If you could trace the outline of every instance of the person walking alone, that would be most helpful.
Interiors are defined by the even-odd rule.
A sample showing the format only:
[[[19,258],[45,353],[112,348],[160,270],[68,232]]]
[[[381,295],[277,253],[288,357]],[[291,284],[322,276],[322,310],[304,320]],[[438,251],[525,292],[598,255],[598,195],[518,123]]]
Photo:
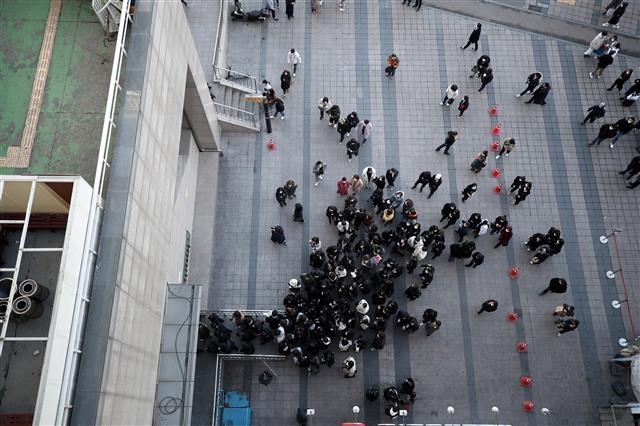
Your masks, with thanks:
[[[534,90],[540,83],[543,79],[543,74],[539,72],[534,72],[528,76],[526,83],[527,83],[527,87],[520,93],[515,96],[520,97],[526,94],[533,94]]]
[[[481,86],[479,90],[477,91],[481,92],[493,79],[493,72],[491,67],[488,67],[484,72],[480,74]]]
[[[617,133],[617,129],[615,124],[605,124],[600,127],[599,132],[595,139],[589,143],[589,146],[598,145],[604,140],[609,139],[615,137]]]
[[[445,91],[444,97],[440,105],[449,106],[454,102],[455,98],[457,98],[459,94],[458,87],[456,84],[453,84],[448,87]]]
[[[465,46],[460,46],[460,48],[464,50],[468,47],[473,43],[474,45],[474,50],[477,51],[478,49],[478,42],[480,38],[482,28],[482,24],[481,23],[477,23],[469,37],[468,41]]]
[[[540,297],[541,296],[545,295],[550,292],[558,294],[562,294],[566,293],[568,286],[567,281],[563,278],[554,277],[550,280],[548,286],[539,293]]]
[[[544,83],[535,90],[530,100],[525,103],[530,104],[532,103],[540,105],[546,105],[546,98],[548,94],[551,89],[550,83]]]
[[[326,164],[321,161],[317,161],[313,167],[312,171],[315,177],[315,181],[314,186],[318,186],[319,182],[324,179],[324,174],[326,166]]]
[[[480,314],[484,312],[493,312],[497,310],[498,305],[498,301],[491,299],[489,299],[482,303],[481,309],[476,314]]]
[[[459,115],[456,118],[458,119],[462,117],[464,113],[469,107],[469,97],[465,95],[461,101],[460,102],[458,106]]]
[[[620,75],[607,90],[608,91],[612,91],[615,86],[619,92],[621,91],[625,83],[630,79],[633,72],[632,68],[624,70]]]
[[[432,196],[437,190],[442,183],[442,175],[438,173],[434,176],[432,178],[429,183],[430,192],[427,198],[430,199]]]
[[[284,70],[281,75],[280,78],[281,84],[281,88],[283,92],[283,97],[286,97],[286,95],[290,88],[291,84],[291,74],[288,70]]]
[[[498,243],[494,246],[494,250],[501,246],[508,246],[509,242],[513,236],[512,226],[505,226],[507,227],[503,228],[499,235],[498,239]]]
[[[435,150],[436,151],[440,151],[440,149],[445,148],[444,153],[445,155],[449,155],[449,150],[453,145],[456,141],[456,136],[457,138],[458,132],[456,131],[448,131],[444,143],[438,146]]]
[[[424,188],[429,182],[431,180],[431,176],[432,176],[430,171],[422,171],[419,175],[417,179],[411,189],[415,189],[418,185],[421,185],[419,191],[422,192]]]
[[[298,51],[297,51],[293,48],[292,47],[287,55],[287,63],[293,65],[292,75],[295,79],[297,70],[297,66],[302,63],[302,59],[301,56]]]
[[[387,66],[385,70],[385,74],[386,76],[391,78],[395,76],[395,73],[400,63],[399,59],[394,52],[387,59]]]
[[[348,161],[351,163],[353,155],[357,157],[359,152],[360,144],[356,139],[353,138],[348,141],[346,145],[347,151]]]
[[[588,113],[581,124],[585,124],[588,120],[591,124],[598,119],[604,117],[606,112],[606,105],[603,101],[600,104],[591,106],[591,107],[587,109]]]
[[[623,3],[616,7],[612,15],[608,21],[602,24],[602,26],[608,27],[610,25],[614,27],[612,28],[618,29],[619,27],[619,21],[620,19],[624,14],[628,5],[627,1]]]
[[[286,4],[285,9],[287,17],[289,20],[293,18],[294,16],[294,14],[295,0],[286,0]]]
[[[507,158],[514,148],[515,150],[516,142],[514,138],[509,138],[504,141],[501,149],[499,153],[495,158],[498,159],[505,153]]]

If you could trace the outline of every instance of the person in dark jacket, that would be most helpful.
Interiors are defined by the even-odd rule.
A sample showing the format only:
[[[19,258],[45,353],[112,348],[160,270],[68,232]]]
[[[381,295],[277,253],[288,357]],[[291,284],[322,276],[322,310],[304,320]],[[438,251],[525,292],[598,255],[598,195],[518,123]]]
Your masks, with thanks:
[[[431,197],[437,190],[442,183],[442,175],[440,174],[435,174],[437,175],[433,176],[429,183],[430,192],[427,198],[430,199]]]
[[[448,131],[444,142],[435,149],[436,151],[440,151],[440,149],[445,148],[444,150],[444,154],[449,155],[449,152],[448,152],[452,145],[456,142],[456,138],[459,132],[455,131]]]
[[[620,100],[624,100],[631,94],[640,92],[640,79],[636,79],[633,85],[626,91],[622,97],[620,97]]]
[[[430,171],[422,171],[417,179],[411,189],[415,189],[418,185],[422,185],[421,186],[419,191],[422,192],[424,188],[429,182],[430,181],[432,176]]]
[[[614,11],[608,22],[603,23],[602,26],[607,27],[610,25],[614,28],[619,28],[619,21],[620,19],[624,14],[628,5],[627,1],[617,6]]]
[[[481,86],[479,90],[477,91],[481,92],[486,86],[488,84],[493,80],[493,72],[491,67],[488,67],[484,72],[480,74]]]
[[[490,224],[491,230],[490,234],[499,233],[508,225],[508,221],[506,215],[503,215],[496,217],[494,221]]]
[[[498,243],[494,246],[494,250],[495,249],[501,246],[507,246],[513,235],[512,227],[511,226],[507,226],[499,233]]]
[[[286,14],[288,19],[292,19],[294,16],[294,14],[295,0],[286,0],[286,10],[285,8]]]
[[[615,137],[617,133],[617,129],[615,124],[605,124],[600,127],[599,132],[597,136],[594,140],[589,143],[589,147],[595,144],[598,145],[604,140],[609,139]]]
[[[472,78],[477,75],[479,78],[485,70],[489,67],[490,61],[490,57],[487,55],[483,55],[477,60],[476,65],[474,65],[471,70],[472,74],[468,78]]]
[[[477,251],[473,253],[471,257],[471,261],[467,264],[465,264],[465,267],[469,267],[476,268],[476,267],[481,265],[484,261],[484,256],[481,252]]]
[[[634,70],[630,68],[623,71],[620,75],[607,90],[608,91],[612,91],[614,87],[619,91],[621,91],[624,85],[630,78]]]
[[[589,73],[590,78],[600,78],[607,67],[612,64],[614,59],[613,55],[609,54],[604,54],[599,57],[594,71]]]
[[[617,127],[618,132],[610,144],[610,148],[613,149],[613,147],[617,142],[620,137],[627,134],[634,129],[635,125],[635,117],[629,116],[630,117],[623,118],[619,120],[615,123],[616,129]]]
[[[341,111],[339,106],[334,104],[334,105],[330,107],[327,111],[327,115],[329,116],[329,121],[328,125],[333,125],[335,129],[336,127],[337,129],[337,125],[340,118]]]
[[[551,89],[550,83],[544,83],[535,90],[531,99],[525,103],[529,103],[527,104],[533,103],[541,105],[545,105],[546,101],[545,100],[548,94]]]
[[[296,222],[304,223],[303,212],[303,208],[301,204],[300,203],[296,203],[295,205],[293,217],[293,221]]]
[[[516,176],[511,184],[509,193],[512,193],[522,187],[523,187],[526,182],[526,177],[524,176]]]
[[[560,319],[556,320],[555,325],[561,330],[556,334],[559,336],[564,333],[572,331],[578,328],[579,322],[577,319],[571,318],[567,318],[569,319]]]
[[[621,175],[630,174],[625,179],[629,179],[640,172],[640,156],[635,156],[629,163],[626,168],[627,169],[622,170],[617,173]]]
[[[474,50],[477,51],[478,49],[478,42],[480,38],[482,28],[482,24],[481,23],[477,23],[469,37],[468,41],[466,45],[459,47],[464,50],[468,47],[473,43],[474,45]]]
[[[348,141],[346,145],[347,151],[348,160],[350,163],[352,159],[352,155],[357,157],[359,152],[360,144],[356,139],[353,138]]]
[[[481,314],[483,312],[493,312],[497,310],[498,306],[498,301],[491,299],[489,299],[482,303],[481,309],[477,312],[477,314]]]
[[[539,293],[540,296],[544,295],[550,292],[560,294],[566,293],[568,286],[567,281],[563,278],[555,277],[550,280],[548,286]]]
[[[345,118],[349,127],[349,132],[348,130],[347,136],[351,136],[350,135],[351,130],[357,127],[360,121],[359,116],[358,118],[357,112],[353,111]]]
[[[462,192],[462,202],[464,202],[467,200],[476,192],[477,188],[477,184],[475,183],[470,183],[467,187],[466,186]]]
[[[277,225],[278,226],[271,227],[271,241],[282,245],[287,245],[286,240],[286,239],[283,228],[281,226]]]
[[[281,75],[280,78],[281,84],[281,88],[283,92],[283,97],[286,97],[286,95],[290,87],[291,83],[291,74],[289,70],[284,70]]]
[[[458,106],[459,115],[455,117],[458,119],[462,117],[464,113],[469,107],[469,97],[465,95],[461,101],[460,102]]]
[[[337,126],[337,130],[340,134],[340,138],[339,143],[343,143],[345,135],[348,135],[351,129],[346,119],[342,118],[338,120]]]
[[[399,173],[399,172],[396,168],[391,168],[386,171],[385,177],[386,175],[387,187],[393,189],[394,187],[394,183]]]
[[[281,99],[277,98],[276,99],[274,103],[274,104],[276,112],[271,118],[275,118],[280,114],[282,114],[280,118],[284,120],[285,118],[285,113],[284,115],[285,107],[284,103]]]
[[[287,193],[284,187],[278,187],[276,191],[275,196],[280,206],[282,207],[286,206]]]
[[[588,120],[591,124],[596,120],[605,116],[606,110],[606,104],[602,101],[600,104],[591,106],[588,110],[588,113],[581,124],[585,124]]]
[[[516,97],[520,97],[526,94],[533,94],[534,90],[543,79],[543,74],[539,72],[534,72],[528,76],[526,83],[527,83],[527,87],[519,94],[516,95]]]

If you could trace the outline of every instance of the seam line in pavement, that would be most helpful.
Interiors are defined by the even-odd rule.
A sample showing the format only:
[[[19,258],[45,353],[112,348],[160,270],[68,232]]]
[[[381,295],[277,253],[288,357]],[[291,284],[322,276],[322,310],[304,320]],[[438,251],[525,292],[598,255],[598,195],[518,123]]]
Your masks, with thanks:
[[[358,87],[371,88],[369,69],[368,20],[368,12],[367,1],[356,1],[354,5],[355,23],[355,71]],[[363,392],[372,387],[379,387],[380,378],[379,351],[364,350],[362,358],[363,368]],[[360,119],[369,119],[371,114],[370,99],[367,90],[360,90],[356,90],[356,110],[359,114]],[[370,424],[376,424],[380,423],[381,402],[379,398],[373,402],[365,402],[365,423]],[[372,156],[372,137],[370,137],[365,146],[361,146],[358,157],[358,173],[371,164]],[[366,202],[367,197],[359,195],[359,204]],[[349,114],[346,109],[343,114]],[[361,194],[365,191],[363,187]],[[360,139],[356,133],[356,138]]]
[[[588,217],[592,243],[596,257],[597,269],[599,273],[614,264],[608,246],[600,243],[599,236],[606,234],[608,230],[600,228],[606,223],[602,213],[601,196],[596,178],[596,172],[593,165],[592,157],[597,147],[590,149],[586,147],[587,135],[586,127],[579,124],[583,119],[583,113],[586,109],[580,97],[574,97],[571,102],[567,102],[570,113],[573,142],[578,153],[582,152],[580,169],[580,177],[581,187],[586,209],[589,213]],[[565,85],[578,88],[577,74],[574,60],[582,60],[581,56],[576,58],[566,46],[560,46],[559,55],[563,64],[563,74]],[[621,310],[609,309],[605,305],[605,309],[612,348],[617,348],[618,342],[618,337],[627,335],[625,329]],[[605,303],[618,298],[617,288],[604,275],[600,275],[599,280],[602,298]],[[626,61],[621,61],[621,65],[626,65]],[[615,228],[615,222],[609,225]],[[593,192],[595,196],[588,193]]]
[[[513,310],[522,317],[522,307],[518,277],[507,283],[509,286],[512,300]],[[530,375],[530,366],[528,352],[522,353],[514,353],[518,358],[522,375]],[[491,107],[497,104],[493,83],[493,81],[483,89],[487,95],[487,106]],[[509,209],[509,196],[501,192],[498,196],[501,210],[509,218],[511,215]],[[516,264],[513,238],[509,245],[505,247],[508,267]],[[514,325],[517,341],[522,341],[526,342],[526,338],[523,321],[516,321]],[[489,45],[489,38],[485,35],[481,35],[483,54],[491,56]],[[498,180],[504,187],[503,191],[507,191],[507,187],[504,176],[505,164],[504,156],[500,161],[499,166],[503,173]],[[533,393],[531,388],[527,387],[521,387],[523,394],[525,400],[533,401]],[[533,416],[528,416],[528,424],[531,426],[536,426],[536,418]],[[491,126],[495,125],[500,121],[495,117],[490,117]],[[499,247],[493,250],[501,251],[503,247]],[[498,167],[498,160],[496,160],[496,167]],[[489,155],[493,155],[490,150]]]
[[[247,309],[251,310],[255,309],[256,303],[256,288],[259,239],[263,232],[269,231],[260,229],[261,195],[262,167],[262,158],[263,154],[262,139],[262,133],[260,132],[255,135],[254,151],[255,149],[253,184],[251,211],[252,211],[250,229],[253,230],[250,237],[249,260],[250,258],[247,291]],[[259,75],[266,75],[267,53],[268,46],[267,37],[267,25],[262,25],[261,30],[261,36],[259,62]],[[260,104],[258,107],[259,114],[264,114]]]
[[[467,381],[467,394],[469,405],[469,413],[470,419],[478,419],[478,403],[476,393],[476,376],[473,358],[473,350],[471,337],[468,298],[466,290],[466,280],[464,263],[460,264],[455,260],[460,307],[460,312],[462,332],[463,351]],[[447,175],[449,183],[450,197],[458,204],[458,189],[456,174],[454,157],[456,150],[455,144],[453,147],[453,155],[447,156]],[[444,59],[439,59],[439,80],[441,88],[439,97],[449,85],[447,73],[446,63]],[[438,46],[445,46],[442,22],[439,16],[435,16],[436,38]],[[451,114],[450,109],[442,107],[442,118],[445,129],[451,129]],[[432,151],[431,151],[432,155],[441,155]],[[453,237],[455,241],[455,233]],[[434,147],[429,147],[430,150]]]
[[[385,161],[385,169],[390,166],[400,169],[400,164],[398,140],[398,124],[396,88],[394,79],[384,77],[381,69],[379,78],[383,78],[382,87],[382,106],[384,126]],[[394,326],[393,340],[394,348],[394,369],[396,382],[405,377],[411,376],[411,364],[409,335]],[[392,8],[395,2],[380,1],[378,5],[379,15],[379,28],[381,57],[386,61],[386,57],[395,51],[393,33],[388,29],[393,28],[393,13]],[[399,309],[408,311],[407,300],[403,294],[406,287],[407,273],[403,273],[397,280],[396,285],[396,296]],[[394,191],[402,187],[403,175],[401,170],[395,182]],[[412,423],[414,414],[410,411],[403,421]],[[401,289],[403,293],[398,295],[397,291]],[[380,170],[381,175],[385,170]],[[404,263],[404,258],[399,261]]]
[[[543,106],[544,126],[548,148],[552,174],[556,189],[556,194],[563,194],[564,206],[555,198],[560,216],[560,229],[565,238],[564,252],[566,257],[569,277],[569,288],[573,295],[578,318],[580,319],[580,329],[577,336],[579,340],[591,405],[594,411],[599,405],[603,387],[602,374],[602,368],[598,361],[597,350],[592,343],[595,337],[592,319],[592,314],[588,299],[581,253],[577,243],[577,232],[575,220],[573,216],[573,206],[565,162],[563,153],[562,136],[558,130],[558,121],[556,108],[551,95],[550,102]],[[545,75],[552,75],[546,51],[548,46],[540,37],[532,36],[532,46],[534,61],[537,69]],[[560,337],[571,338],[570,335]],[[531,107],[539,107],[532,104]]]

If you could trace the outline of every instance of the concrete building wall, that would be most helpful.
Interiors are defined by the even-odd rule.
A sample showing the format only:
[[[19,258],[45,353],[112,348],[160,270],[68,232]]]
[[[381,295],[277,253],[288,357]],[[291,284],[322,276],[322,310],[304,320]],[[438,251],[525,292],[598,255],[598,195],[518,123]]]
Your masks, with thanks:
[[[202,68],[180,2],[138,0],[130,36],[117,143],[114,151],[98,259],[94,281],[72,418],[72,424],[151,424],[158,367],[164,298],[167,282],[175,282],[181,273],[186,231],[192,231],[199,153],[190,131],[182,132],[185,90],[190,92],[188,105],[184,109],[199,108],[194,115],[185,114],[191,126],[199,126],[196,133],[215,141],[217,129],[207,128],[207,120],[212,126],[216,119],[204,105],[210,102]]]

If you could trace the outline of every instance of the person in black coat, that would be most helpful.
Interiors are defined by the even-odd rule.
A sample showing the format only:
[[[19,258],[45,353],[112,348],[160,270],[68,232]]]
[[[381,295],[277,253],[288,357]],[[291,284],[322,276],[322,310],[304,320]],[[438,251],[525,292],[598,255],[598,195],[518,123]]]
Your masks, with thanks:
[[[481,92],[486,86],[488,84],[493,80],[493,75],[492,68],[488,67],[484,72],[480,74],[481,86],[479,90],[477,91]]]
[[[296,222],[304,223],[303,214],[303,208],[301,204],[296,202],[293,217],[293,221]]]
[[[543,78],[543,74],[539,72],[534,72],[528,76],[526,83],[527,83],[527,86],[521,93],[516,95],[516,97],[520,97],[528,93],[528,94],[532,94],[534,90],[542,80]]]
[[[635,125],[635,117],[629,116],[630,117],[623,118],[619,120],[615,123],[616,129],[617,127],[618,132],[610,144],[611,149],[617,142],[620,137],[627,134],[634,129]]]
[[[602,26],[608,27],[610,25],[617,29],[618,27],[619,29],[619,24],[618,24],[620,19],[624,14],[628,5],[627,1],[623,3],[616,7],[611,17],[608,21],[608,22],[602,24]]]
[[[623,71],[620,75],[607,90],[608,91],[612,91],[615,86],[619,92],[620,91],[621,91],[624,85],[630,78],[634,70],[630,68]]]
[[[394,183],[399,173],[399,172],[396,168],[391,168],[387,170],[385,174],[388,188],[394,188]]]
[[[348,141],[346,145],[347,151],[348,161],[351,162],[352,158],[352,156],[358,156],[360,145],[360,143],[355,139],[353,138]]]
[[[430,171],[425,171],[421,172],[411,189],[415,189],[419,184],[421,185],[420,190],[420,192],[422,192],[424,188],[429,182],[430,181],[432,176]]]
[[[275,196],[280,206],[282,207],[286,206],[287,193],[284,187],[278,187],[276,191]]]
[[[493,312],[497,310],[498,305],[498,301],[490,299],[483,302],[481,308],[477,313],[477,314],[481,314],[483,312]]]
[[[625,179],[629,179],[640,172],[640,156],[635,156],[630,162],[624,170],[618,172],[618,174],[623,175],[628,174]]]
[[[288,19],[292,19],[294,16],[294,12],[295,0],[286,0],[286,10],[285,8],[286,14]]]
[[[472,183],[467,186],[467,188],[466,186],[462,192],[462,202],[464,202],[470,198],[477,190],[477,186],[478,187],[476,183]]]
[[[463,98],[460,102],[458,106],[459,115],[455,117],[458,119],[462,117],[464,113],[469,107],[469,97],[465,95]]]
[[[620,100],[625,100],[627,96],[631,95],[631,94],[640,92],[640,79],[636,79],[633,84],[624,94],[624,96],[620,97]]]
[[[475,65],[471,68],[472,73],[469,77],[469,78],[473,78],[476,74],[479,78],[485,70],[489,67],[490,61],[490,57],[487,55],[482,55],[477,61],[476,65]]]
[[[524,176],[516,176],[513,181],[510,187],[510,191],[508,192],[512,193],[516,190],[522,187],[526,182],[526,177]]]
[[[550,83],[544,83],[538,87],[533,94],[532,98],[525,103],[529,103],[527,104],[533,103],[541,105],[545,105],[546,101],[545,100],[551,88]]]
[[[593,141],[588,144],[591,146],[595,144],[598,145],[604,140],[612,138],[617,135],[617,129],[615,124],[605,124],[600,127],[599,132],[597,136]]]
[[[286,95],[290,87],[291,83],[291,74],[289,70],[284,70],[281,75],[280,77],[281,83],[281,88],[283,92],[283,97],[286,97]]]
[[[588,113],[581,124],[585,124],[588,120],[591,124],[596,120],[605,116],[606,110],[606,104],[602,101],[600,104],[591,106],[588,110]]]
[[[484,256],[481,252],[477,251],[473,253],[471,257],[471,261],[467,264],[465,264],[465,267],[470,267],[475,268],[480,265],[484,262]]]
[[[442,175],[440,174],[435,174],[437,175],[433,176],[428,185],[429,185],[430,190],[429,194],[427,198],[430,199],[431,197],[437,190],[442,183]]]
[[[435,149],[436,151],[440,151],[440,149],[445,148],[444,150],[444,154],[449,155],[449,152],[448,152],[452,145],[456,142],[456,138],[459,132],[455,131],[448,131],[444,142]]]
[[[469,37],[468,41],[466,45],[459,47],[464,50],[468,47],[473,43],[474,45],[474,50],[477,51],[478,49],[478,43],[481,33],[482,28],[482,24],[481,23],[477,23]]]
[[[607,67],[613,63],[614,58],[612,54],[604,54],[599,57],[594,71],[589,74],[590,78],[600,78]]]
[[[540,296],[544,295],[550,292],[560,294],[566,293],[568,286],[567,281],[563,278],[554,277],[550,280],[548,286],[539,293]]]

